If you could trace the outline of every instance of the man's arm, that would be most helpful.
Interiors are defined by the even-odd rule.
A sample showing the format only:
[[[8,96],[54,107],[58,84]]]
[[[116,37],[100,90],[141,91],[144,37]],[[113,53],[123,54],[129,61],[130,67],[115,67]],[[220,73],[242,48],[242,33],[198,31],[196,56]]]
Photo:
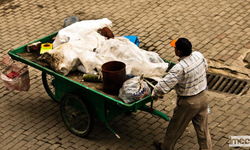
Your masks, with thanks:
[[[163,95],[164,94],[168,93],[178,82],[178,80],[181,76],[181,74],[182,70],[180,69],[179,68],[179,64],[176,65],[169,71],[167,75],[163,78],[156,84],[154,89],[152,93],[152,96],[156,98],[157,98]]]

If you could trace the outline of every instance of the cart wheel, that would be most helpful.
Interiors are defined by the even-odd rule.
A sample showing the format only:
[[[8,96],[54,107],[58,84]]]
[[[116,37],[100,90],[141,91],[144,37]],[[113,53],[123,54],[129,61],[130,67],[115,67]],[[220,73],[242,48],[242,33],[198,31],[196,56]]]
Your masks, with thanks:
[[[42,78],[43,84],[45,89],[48,94],[54,101],[59,102],[59,100],[57,96],[56,98],[55,92],[55,88],[54,83],[53,85],[55,79],[54,76],[51,75],[44,72],[42,72]]]
[[[70,131],[74,134],[81,137],[85,137],[89,135],[91,133],[93,126],[93,117],[89,110],[89,108],[80,97],[72,94],[66,94],[62,97],[60,106],[61,114],[61,115],[65,124]]]

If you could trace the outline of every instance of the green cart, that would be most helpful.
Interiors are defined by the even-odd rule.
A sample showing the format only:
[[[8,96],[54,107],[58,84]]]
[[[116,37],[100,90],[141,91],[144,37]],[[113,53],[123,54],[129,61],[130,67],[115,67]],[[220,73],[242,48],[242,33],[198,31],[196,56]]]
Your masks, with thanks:
[[[81,137],[85,137],[89,135],[93,128],[94,122],[94,118],[96,118],[102,122],[119,138],[119,136],[112,130],[108,124],[110,120],[121,114],[129,112],[137,112],[137,110],[145,111],[155,115],[169,122],[168,116],[161,112],[152,108],[153,106],[153,100],[150,95],[142,99],[131,104],[127,104],[120,100],[117,95],[110,95],[103,92],[103,83],[91,82],[83,82],[81,79],[83,73],[77,72],[72,72],[66,76],[61,75],[52,70],[51,70],[49,66],[38,61],[39,54],[26,52],[26,47],[28,44],[20,47],[16,49],[12,50],[8,53],[11,57],[13,59],[24,63],[42,71],[42,79],[44,87],[49,96],[55,101],[60,102],[60,109],[62,118],[65,124],[70,131],[74,134]],[[51,42],[57,33],[55,33],[35,41],[31,42],[32,43],[39,41],[43,43]],[[174,63],[170,63],[170,67],[172,67]],[[149,105],[145,104],[149,103]]]

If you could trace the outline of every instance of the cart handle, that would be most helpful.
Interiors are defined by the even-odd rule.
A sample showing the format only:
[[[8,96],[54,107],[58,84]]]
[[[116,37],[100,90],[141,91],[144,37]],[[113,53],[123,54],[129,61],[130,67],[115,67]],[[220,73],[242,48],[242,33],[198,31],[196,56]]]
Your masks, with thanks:
[[[146,105],[143,106],[137,109],[141,109],[140,110],[148,112],[152,114],[153,115],[155,115],[167,121],[169,121],[169,117],[165,114],[160,111],[157,110],[150,107]]]

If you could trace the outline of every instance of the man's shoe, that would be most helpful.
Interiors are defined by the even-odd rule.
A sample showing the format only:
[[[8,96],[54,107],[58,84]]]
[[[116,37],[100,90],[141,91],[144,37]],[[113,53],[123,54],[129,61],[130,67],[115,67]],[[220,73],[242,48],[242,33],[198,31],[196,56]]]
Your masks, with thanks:
[[[161,148],[161,144],[163,144],[157,141],[154,141],[153,144],[156,150],[162,150]]]

